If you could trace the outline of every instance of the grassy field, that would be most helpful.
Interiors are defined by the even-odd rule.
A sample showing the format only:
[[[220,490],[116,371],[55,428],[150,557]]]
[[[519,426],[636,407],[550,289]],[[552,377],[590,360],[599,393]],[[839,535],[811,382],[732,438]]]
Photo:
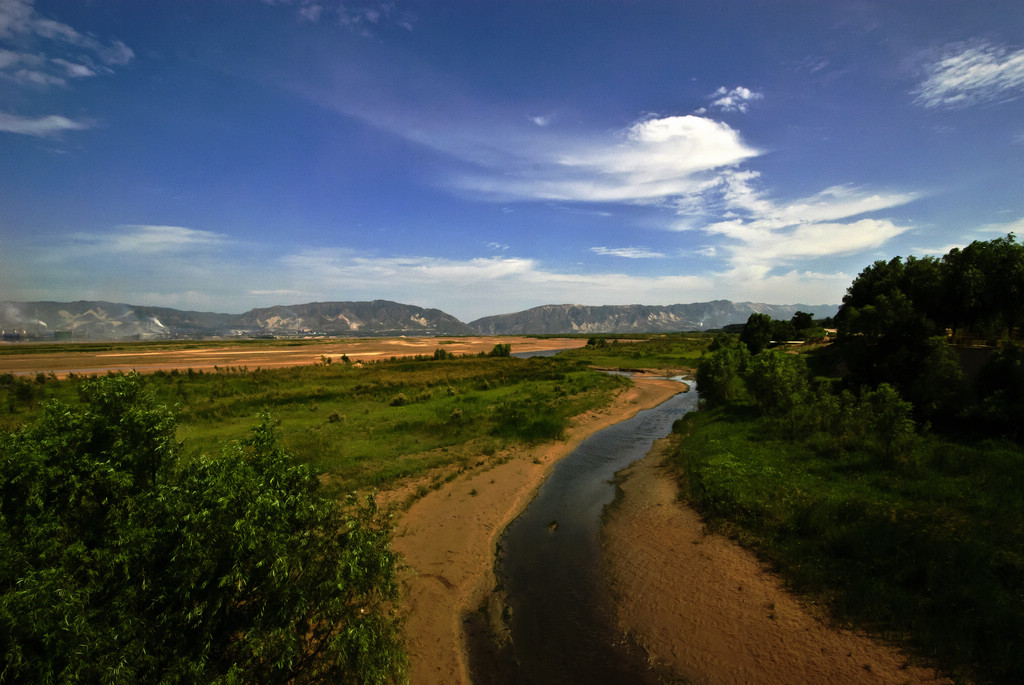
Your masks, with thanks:
[[[371,363],[344,363],[341,354],[319,357],[319,363],[279,368],[217,366],[210,370],[184,368],[159,370],[145,375],[147,386],[161,402],[176,409],[180,438],[190,454],[216,453],[225,442],[241,438],[266,412],[278,426],[285,449],[322,472],[338,490],[385,488],[400,479],[442,467],[467,468],[511,445],[554,439],[561,435],[572,416],[609,402],[611,394],[629,381],[594,371],[588,367],[683,369],[693,366],[710,339],[704,336],[659,335],[632,337],[625,341],[596,337],[588,347],[561,352],[556,358],[500,358],[467,354],[457,357],[447,350],[469,344],[462,339],[432,341],[431,354],[387,358]],[[33,417],[43,401],[76,398],[80,375],[60,380],[52,374],[39,373],[27,376],[0,374],[0,428],[12,429]],[[38,346],[38,352],[86,359],[100,352],[115,352],[147,360],[176,359],[181,352],[210,350],[213,344],[181,342],[123,342]],[[326,350],[324,341],[238,341],[226,347],[262,353],[289,348]],[[419,349],[419,341],[354,341],[333,342],[342,351],[349,344],[384,349]],[[36,348],[18,345],[10,347],[23,354]],[[565,339],[555,339],[552,345],[565,345]]]
[[[694,334],[642,334],[628,337],[594,336],[586,347],[560,352],[562,358],[582,360],[595,366],[628,370],[635,369],[653,369],[684,372],[695,368],[703,351],[711,344],[712,336],[695,332]]]
[[[217,453],[223,443],[243,437],[265,412],[273,418],[286,449],[327,476],[330,483],[340,490],[384,488],[401,478],[418,475],[440,466],[467,467],[511,444],[536,442],[560,437],[572,416],[609,401],[612,393],[629,381],[589,370],[584,362],[547,358],[522,359],[469,356],[454,358],[443,354],[362,364],[333,363],[260,370],[228,367],[209,372],[171,370],[145,375],[147,386],[160,402],[176,409],[180,437],[190,454]],[[44,400],[74,398],[80,378],[60,380],[44,375],[28,378],[0,375],[0,427],[11,429],[31,418]]]
[[[960,678],[997,683],[1024,681],[1024,483],[1024,449],[1010,441],[990,440],[974,444],[931,435],[920,436],[910,459],[898,466],[882,468],[872,449],[828,449],[829,439],[796,442],[785,438],[778,426],[750,406],[738,404],[688,415],[676,425],[681,438],[675,461],[686,495],[717,529],[729,533],[770,561],[795,589],[830,607],[837,618],[896,639],[907,638],[920,651]]]

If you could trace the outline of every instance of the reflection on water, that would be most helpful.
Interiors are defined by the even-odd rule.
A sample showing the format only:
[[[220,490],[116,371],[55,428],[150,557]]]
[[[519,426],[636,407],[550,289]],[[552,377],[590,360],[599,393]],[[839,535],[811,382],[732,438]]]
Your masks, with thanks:
[[[636,683],[659,682],[653,673],[648,672],[640,655],[621,643],[601,599],[599,534],[603,509],[615,499],[614,474],[648,453],[654,440],[670,434],[672,422],[696,407],[697,395],[694,390],[676,396],[659,406],[591,436],[558,464],[525,511],[508,527],[501,540],[497,571],[511,610],[510,628],[517,669],[511,681],[525,683]]]

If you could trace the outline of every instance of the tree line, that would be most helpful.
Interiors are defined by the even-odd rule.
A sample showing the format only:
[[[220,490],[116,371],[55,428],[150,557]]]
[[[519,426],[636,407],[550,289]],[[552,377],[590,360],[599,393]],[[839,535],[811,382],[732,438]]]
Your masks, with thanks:
[[[886,416],[888,436],[884,441],[890,446],[913,425],[1020,437],[1024,418],[1024,354],[1016,341],[1018,323],[1024,320],[1024,247],[1011,235],[989,241],[977,241],[938,258],[897,257],[865,267],[849,287],[834,321],[838,333],[834,345],[805,358],[768,349],[775,323],[766,315],[752,314],[739,337],[724,336],[716,340],[700,363],[697,378],[700,397],[711,406],[742,397],[750,397],[766,414],[786,417],[792,428],[840,430],[834,423],[869,406]]]
[[[884,634],[905,636],[921,654],[932,659],[960,682],[1023,682],[1024,658],[1018,647],[1024,638],[1024,582],[1022,485],[1024,481],[1024,357],[1019,339],[1022,249],[1011,236],[954,250],[939,259],[898,258],[869,265],[850,285],[834,323],[839,332],[834,342],[809,351],[767,346],[764,322],[755,318],[749,334],[717,336],[700,361],[696,375],[701,403],[711,410],[692,413],[678,423],[681,439],[675,459],[686,494],[711,523],[733,532],[784,574],[787,582],[830,606],[839,618]]]

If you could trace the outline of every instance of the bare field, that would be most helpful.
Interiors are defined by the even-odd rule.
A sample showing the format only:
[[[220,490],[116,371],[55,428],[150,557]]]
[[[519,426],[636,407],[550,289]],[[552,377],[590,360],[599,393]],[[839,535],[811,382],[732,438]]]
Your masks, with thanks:
[[[12,346],[7,346],[0,358],[0,373],[12,373],[16,375],[54,374],[60,379],[70,374],[99,374],[135,371],[142,373],[176,369],[212,370],[217,367],[275,368],[316,364],[328,357],[337,362],[345,354],[351,361],[368,361],[433,353],[439,347],[453,355],[474,354],[490,351],[497,344],[510,344],[512,354],[545,350],[585,347],[586,340],[577,338],[533,338],[510,336],[487,336],[458,338],[372,338],[309,342],[288,346],[276,341],[261,345],[257,343],[241,345],[233,344],[199,343],[187,349],[152,349],[151,345],[140,343],[135,351],[130,344],[123,349],[104,351],[92,350],[84,346],[82,350],[70,350],[65,346],[54,352],[17,353]]]

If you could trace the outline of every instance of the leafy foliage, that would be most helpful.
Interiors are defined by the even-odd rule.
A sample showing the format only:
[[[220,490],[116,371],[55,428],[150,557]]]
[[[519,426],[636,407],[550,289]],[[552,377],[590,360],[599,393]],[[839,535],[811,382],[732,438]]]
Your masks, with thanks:
[[[1024,422],[1024,351],[1013,339],[1024,313],[1024,249],[1013,237],[976,243],[938,259],[898,258],[869,265],[850,286],[837,318],[840,335],[834,349],[813,358],[820,373],[844,372],[842,378],[812,378],[803,357],[768,349],[742,359],[743,346],[717,339],[698,364],[698,385],[705,411],[689,415],[677,427],[685,434],[676,460],[687,494],[711,520],[751,545],[780,569],[792,584],[829,603],[840,616],[894,636],[909,636],[922,652],[937,659],[957,677],[989,682],[1018,682],[1024,678],[1024,659],[1017,647],[1024,639],[1024,496],[1024,452],[1003,436],[1020,439]],[[1006,335],[999,349],[971,347],[971,358],[951,343],[975,342]],[[968,379],[960,360],[988,356],[987,364],[975,363]]]
[[[893,385],[901,395],[913,403],[918,418],[944,424],[965,413],[973,419],[986,414],[994,416],[990,411],[964,406],[964,399],[969,393],[959,359],[949,343],[990,342],[1001,336],[1011,341],[1024,316],[1024,247],[1011,235],[991,241],[976,241],[963,249],[953,249],[942,258],[895,258],[887,262],[878,261],[863,270],[850,286],[836,318],[840,333],[838,342],[851,384],[872,387],[884,382]],[[989,428],[1007,423],[1005,416],[989,424]],[[989,391],[979,386],[973,390],[982,397]],[[1022,412],[1014,418],[1024,420]]]
[[[768,346],[772,338],[773,325],[770,315],[759,313],[751,313],[740,335],[740,341],[747,347],[751,354],[757,354]]]
[[[462,469],[520,439],[518,432],[495,430],[505,419],[504,407],[521,402],[539,404],[537,412],[546,412],[559,422],[607,402],[612,393],[629,381],[588,369],[587,363],[556,358],[489,358],[472,355],[443,359],[425,356],[356,364],[335,363],[276,369],[220,368],[216,373],[169,371],[143,376],[144,384],[158,402],[175,408],[178,438],[184,442],[183,455],[219,454],[222,444],[244,434],[263,413],[271,413],[284,450],[319,473],[328,474],[329,489],[335,493],[386,487],[393,480],[441,468]],[[39,414],[39,406],[48,399],[74,400],[82,378],[37,383],[15,379],[6,387],[0,375],[0,426],[15,427]],[[11,394],[26,384],[32,392],[31,400],[11,400]],[[13,401],[15,413],[3,415],[3,407]],[[450,420],[454,413],[462,417],[459,421]]]
[[[708,404],[715,405],[738,399],[745,396],[746,390],[743,380],[749,361],[750,355],[746,346],[736,342],[728,334],[721,334],[715,338],[706,355],[701,358],[697,369],[696,378],[699,397]]]
[[[257,426],[249,440],[227,446],[218,459],[181,460],[172,414],[148,398],[138,375],[108,377],[82,384],[81,404],[50,402],[35,424],[0,436],[0,642],[6,664],[1,682],[387,682],[402,678],[404,660],[392,608],[398,594],[388,520],[369,502],[340,505],[324,493],[315,474],[283,453],[267,420]]]
[[[883,386],[858,398],[848,393],[827,395],[836,401],[821,416],[828,419],[818,428],[805,427],[799,439],[777,429],[777,421],[739,402],[686,415],[674,429],[683,436],[674,459],[686,498],[697,506],[712,527],[727,532],[754,549],[796,589],[829,606],[838,618],[910,643],[961,681],[984,683],[1022,682],[1024,669],[1024,553],[1024,452],[1012,442],[989,440],[974,444],[913,433],[909,409],[891,387]]]

